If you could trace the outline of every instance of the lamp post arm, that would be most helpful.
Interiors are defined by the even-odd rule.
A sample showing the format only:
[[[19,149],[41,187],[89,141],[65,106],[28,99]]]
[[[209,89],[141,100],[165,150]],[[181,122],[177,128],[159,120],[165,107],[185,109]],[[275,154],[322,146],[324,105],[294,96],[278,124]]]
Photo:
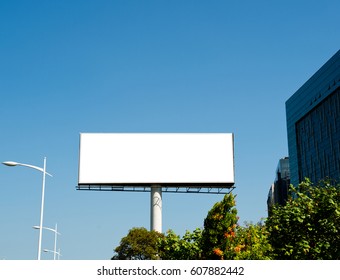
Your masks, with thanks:
[[[60,252],[59,251],[55,251],[47,249],[43,249],[44,252],[47,252],[54,253],[59,256],[62,256]]]
[[[50,176],[50,177],[54,177],[49,173],[47,172],[42,168],[32,165],[20,163],[16,165],[21,166],[23,166],[38,170],[39,171],[44,173]]]
[[[10,161],[6,161],[8,162],[3,162],[4,165],[11,166],[21,166],[28,167],[34,169],[35,169],[48,175],[52,177],[54,177],[51,174],[45,171],[44,170],[44,169],[33,165],[21,163]]]
[[[61,233],[52,228],[42,226],[44,227],[42,228],[53,232],[59,235],[61,235]],[[34,229],[38,229],[41,227],[39,226],[33,226]]]

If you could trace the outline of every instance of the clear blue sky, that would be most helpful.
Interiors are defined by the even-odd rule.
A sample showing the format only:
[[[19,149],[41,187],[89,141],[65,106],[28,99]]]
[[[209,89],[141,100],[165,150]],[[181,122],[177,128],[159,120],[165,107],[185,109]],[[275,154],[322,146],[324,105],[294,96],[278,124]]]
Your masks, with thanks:
[[[237,206],[240,223],[247,221],[257,222],[267,216],[266,203],[269,186],[273,182],[278,159],[288,155],[285,114],[285,101],[340,48],[339,1],[161,1],[103,1],[21,1],[0,1],[0,117],[1,121],[0,162],[9,160],[43,166],[43,157],[47,156],[47,169],[55,177],[47,179],[46,186],[44,226],[53,227],[56,222],[61,233],[59,245],[64,259],[109,259],[120,240],[133,227],[149,227],[149,193],[97,192],[76,192],[78,169],[79,132],[232,132],[235,136],[235,159]],[[10,168],[0,165],[0,259],[33,259],[37,257],[38,231],[31,228],[39,223],[42,173],[23,167]],[[163,230],[172,229],[179,234],[202,226],[205,216],[214,203],[222,199],[221,195],[165,194],[163,196]],[[53,233],[44,231],[43,248],[53,249]],[[53,255],[44,253],[42,258],[51,259]]]

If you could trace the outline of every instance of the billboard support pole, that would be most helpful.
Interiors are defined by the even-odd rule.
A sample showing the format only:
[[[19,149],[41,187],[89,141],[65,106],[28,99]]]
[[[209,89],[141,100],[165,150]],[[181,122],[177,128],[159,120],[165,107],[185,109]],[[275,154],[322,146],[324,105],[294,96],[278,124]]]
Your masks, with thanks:
[[[151,223],[150,228],[151,232],[153,230],[161,233],[162,231],[162,189],[161,185],[151,185],[151,199],[150,215],[150,219]]]

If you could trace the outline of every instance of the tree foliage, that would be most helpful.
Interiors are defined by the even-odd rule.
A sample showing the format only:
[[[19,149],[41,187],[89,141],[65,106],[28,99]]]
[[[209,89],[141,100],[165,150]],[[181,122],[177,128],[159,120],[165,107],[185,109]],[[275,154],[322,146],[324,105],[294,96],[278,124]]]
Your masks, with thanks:
[[[200,244],[202,235],[202,230],[198,228],[192,232],[186,231],[185,235],[181,238],[178,234],[177,236],[173,230],[169,230],[165,236],[159,240],[159,247],[160,255],[161,259],[166,260],[197,260],[201,258],[201,248]]]
[[[204,228],[202,234],[202,255],[203,259],[230,259],[230,255],[228,249],[232,245],[232,240],[228,238],[228,236],[235,237],[235,232],[236,224],[238,219],[237,215],[237,211],[235,207],[235,196],[231,193],[225,195],[222,201],[216,203],[208,213],[204,221]]]
[[[340,259],[340,186],[325,182],[314,187],[307,178],[298,188],[291,188],[291,194],[285,206],[275,206],[271,209],[271,213],[265,223],[238,225],[237,211],[235,207],[235,195],[226,193],[222,201],[216,203],[208,213],[204,221],[204,229],[197,229],[192,232],[187,231],[182,238],[170,229],[165,235],[153,231],[149,231],[144,228],[133,228],[121,241],[119,246],[115,249],[116,253],[112,259],[144,260],[149,259],[180,260],[219,259],[230,260],[301,259]]]
[[[268,233],[266,229],[266,226],[261,223],[255,224],[250,223],[246,223],[245,226],[237,226],[236,231],[236,236],[234,240],[233,247],[234,254],[233,259],[238,260],[267,260],[271,259],[272,248],[269,242],[268,237]]]
[[[339,185],[335,186],[328,182],[324,182],[314,187],[307,178],[298,188],[291,187],[291,196],[285,206],[274,206],[271,214],[266,223],[269,234],[269,240],[272,245],[273,249],[274,258],[279,259],[340,259],[340,198]]]
[[[140,228],[132,228],[126,236],[122,238],[119,246],[115,248],[115,254],[112,258],[112,260],[152,260],[159,259],[158,252],[158,240],[164,236],[162,234],[155,231],[149,231],[142,227]]]

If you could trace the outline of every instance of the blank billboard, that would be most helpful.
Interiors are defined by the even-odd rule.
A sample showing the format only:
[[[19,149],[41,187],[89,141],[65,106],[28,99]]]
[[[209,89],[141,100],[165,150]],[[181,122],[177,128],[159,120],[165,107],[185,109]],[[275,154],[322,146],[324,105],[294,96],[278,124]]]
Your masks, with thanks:
[[[230,186],[234,184],[234,153],[233,134],[227,133],[80,133],[79,172],[78,185],[135,185],[158,184],[183,186],[190,185],[211,185]]]

